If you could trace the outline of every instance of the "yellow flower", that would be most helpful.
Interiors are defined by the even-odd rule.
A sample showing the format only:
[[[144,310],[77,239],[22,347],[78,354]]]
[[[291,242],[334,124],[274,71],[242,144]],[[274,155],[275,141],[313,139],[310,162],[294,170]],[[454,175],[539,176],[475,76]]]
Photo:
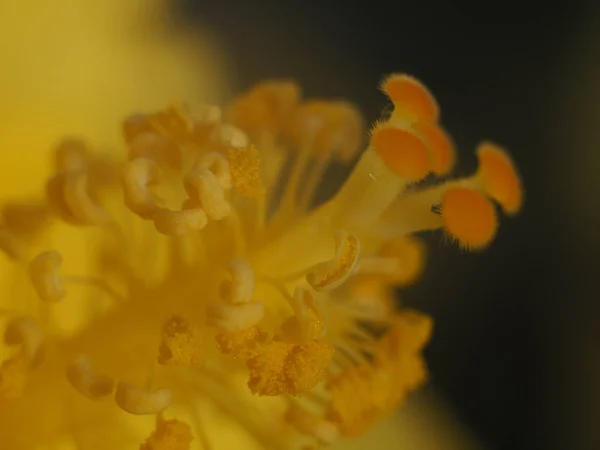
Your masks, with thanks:
[[[263,82],[234,100],[224,111],[215,106],[175,104],[160,110],[133,114],[122,121],[123,150],[104,154],[90,142],[69,138],[56,144],[53,173],[42,183],[46,195],[27,203],[13,202],[2,211],[2,247],[15,266],[16,285],[3,307],[6,320],[4,363],[0,367],[0,434],[11,449],[61,448],[71,442],[84,448],[191,449],[194,441],[208,448],[223,448],[228,428],[244,434],[258,446],[282,449],[331,444],[340,439],[359,435],[403,403],[408,395],[426,381],[427,373],[421,352],[433,331],[430,317],[393,305],[389,290],[415,281],[422,272],[424,247],[412,236],[421,231],[439,229],[465,249],[481,250],[493,240],[498,223],[496,204],[510,215],[520,209],[523,193],[515,167],[503,148],[485,141],[476,151],[481,165],[473,177],[440,179],[451,171],[455,158],[451,139],[439,123],[439,107],[423,84],[406,75],[391,75],[381,86],[394,105],[394,112],[374,125],[363,151],[363,119],[349,102],[303,100],[294,82]],[[329,166],[350,161],[360,156],[351,174],[332,198],[313,208],[314,197]],[[58,227],[79,238],[90,265],[74,266],[68,242],[64,252],[53,230]]]

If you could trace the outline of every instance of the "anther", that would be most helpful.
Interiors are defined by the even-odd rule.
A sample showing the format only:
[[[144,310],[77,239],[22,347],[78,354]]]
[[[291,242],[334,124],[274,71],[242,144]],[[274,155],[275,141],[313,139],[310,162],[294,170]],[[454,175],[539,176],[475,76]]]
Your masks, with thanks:
[[[204,228],[208,222],[207,215],[203,209],[199,207],[187,209],[176,211],[161,208],[156,211],[153,217],[155,228],[160,233],[169,236],[183,236],[191,232],[200,230]]]
[[[295,314],[284,321],[281,328],[283,334],[286,339],[291,342],[304,342],[308,340],[322,338],[325,333],[325,322],[323,319],[323,311],[321,306],[317,301],[313,293],[309,290],[298,286],[294,291],[294,295],[290,298],[292,307]]]
[[[202,346],[202,340],[197,330],[193,328],[180,316],[172,316],[163,323],[161,344],[159,348],[158,363],[164,365],[184,365],[197,367],[201,365],[203,361]]]
[[[265,191],[261,176],[261,163],[260,154],[256,147],[251,146],[246,148],[232,149],[228,151],[228,158],[230,169],[232,183],[240,194],[248,197],[259,198],[264,195]]]
[[[156,428],[144,443],[140,446],[139,450],[189,450],[193,437],[190,425],[177,419],[168,420],[158,417],[157,419]]]
[[[225,198],[225,194],[224,190],[215,174],[207,169],[197,169],[189,172],[185,179],[184,184],[186,190],[191,200],[198,203],[206,213],[209,219],[214,220],[221,220],[229,215],[231,209],[229,204]]]
[[[265,310],[263,303],[255,302],[240,304],[230,304],[223,302],[214,302],[208,306],[207,317],[210,324],[219,330],[225,332],[234,332],[246,330],[255,325],[263,318]]]
[[[215,143],[226,148],[242,148],[247,147],[250,143],[248,136],[240,129],[232,125],[227,124],[223,124],[215,128],[212,138]]]
[[[155,132],[145,132],[137,136],[129,145],[129,159],[131,160],[142,157],[148,158],[154,160],[161,165],[165,165],[175,170],[181,169],[182,161],[181,151],[177,143],[168,137],[159,134]]]
[[[55,150],[55,166],[56,172],[86,170],[88,167],[90,157],[89,150],[85,142],[77,138],[68,138],[58,144]]]
[[[89,358],[84,355],[79,355],[67,366],[66,376],[71,385],[79,392],[86,397],[93,400],[100,400],[111,395],[114,389],[114,382],[112,378],[104,375],[99,375],[94,372],[92,368],[92,364]]]
[[[317,291],[325,291],[333,289],[341,285],[351,274],[358,259],[360,252],[360,243],[357,237],[343,230],[338,230],[335,234],[335,255],[332,260],[318,265],[312,272],[307,275],[306,279],[310,286]]]
[[[7,326],[4,335],[4,342],[8,345],[13,346],[21,346],[21,349],[27,360],[31,368],[35,368],[42,362],[44,350],[44,333],[41,327],[33,318],[24,316],[11,320]]]
[[[150,187],[156,184],[159,179],[159,167],[153,160],[141,157],[130,161],[125,165],[122,182],[124,194],[125,204],[136,214],[145,219],[151,219],[156,211],[157,207],[153,193],[150,191]]]
[[[131,414],[138,415],[153,415],[161,412],[171,405],[172,398],[172,394],[170,390],[165,388],[160,388],[152,391],[142,389],[133,384],[125,382],[119,382],[116,387],[115,400],[118,406],[125,411]]]
[[[222,188],[226,190],[230,189],[232,185],[230,168],[228,159],[224,154],[217,152],[207,152],[209,153],[204,153],[198,156],[193,166],[192,171],[204,169],[207,169],[213,173],[219,182]]]
[[[12,232],[0,226],[0,250],[8,257],[13,260],[19,261],[24,259],[26,252],[24,244],[21,239]]]
[[[31,235],[36,233],[41,230],[43,226],[47,223],[48,213],[48,209],[43,203],[11,203],[5,204],[2,208],[2,220],[5,227],[16,234],[23,235]]]
[[[48,180],[46,187],[47,198],[55,213],[70,223],[82,225],[103,225],[110,221],[110,217],[104,209],[97,205],[88,192],[88,174],[84,171],[71,171],[69,172],[62,172],[57,174]]]
[[[46,251],[35,256],[29,265],[29,273],[32,284],[41,300],[49,302],[57,302],[63,299],[65,295],[65,291],[62,285],[59,272],[60,267],[62,263],[62,257],[57,251]]]

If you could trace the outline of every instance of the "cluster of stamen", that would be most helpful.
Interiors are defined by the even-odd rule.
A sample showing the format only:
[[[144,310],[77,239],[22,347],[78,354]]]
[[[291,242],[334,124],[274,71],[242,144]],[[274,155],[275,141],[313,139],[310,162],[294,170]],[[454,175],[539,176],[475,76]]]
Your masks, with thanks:
[[[424,267],[424,246],[414,233],[439,229],[465,249],[481,250],[490,244],[498,228],[498,206],[509,215],[517,214],[523,201],[520,180],[511,159],[501,147],[485,141],[476,150],[480,168],[472,177],[449,179],[456,157],[453,141],[440,123],[440,110],[434,98],[420,82],[406,75],[391,75],[381,85],[394,107],[391,116],[376,123],[351,175],[332,198],[315,207],[314,201],[329,166],[353,162],[364,140],[364,119],[354,106],[344,101],[303,100],[296,84],[286,81],[263,82],[233,101],[224,114],[214,105],[192,109],[178,104],[156,113],[131,115],[122,125],[127,154],[114,162],[98,156],[81,140],[69,139],[57,145],[54,172],[46,184],[46,202],[39,205],[12,205],[5,207],[0,228],[0,247],[10,258],[23,261],[29,236],[41,233],[49,210],[54,218],[78,227],[100,227],[114,232],[117,242],[129,233],[120,216],[124,212],[171,250],[169,267],[159,285],[148,285],[130,270],[119,273],[129,288],[125,299],[101,277],[69,277],[61,274],[62,254],[47,248],[28,260],[29,279],[42,304],[48,308],[70,301],[69,283],[80,282],[118,299],[105,317],[118,327],[111,344],[139,342],[136,324],[147,334],[139,348],[148,353],[150,372],[145,384],[132,382],[121,374],[137,374],[137,358],[123,359],[126,371],[111,366],[106,358],[95,358],[104,336],[112,336],[110,327],[84,342],[97,342],[74,355],[67,338],[49,335],[43,322],[32,314],[14,316],[6,327],[5,344],[15,351],[0,365],[0,401],[17,401],[27,387],[28,374],[42,366],[47,343],[70,348],[62,373],[74,391],[95,402],[112,398],[115,406],[132,415],[157,415],[156,428],[139,448],[143,450],[188,450],[194,435],[186,421],[163,418],[183,397],[173,393],[202,379],[212,379],[233,397],[230,382],[242,373],[252,395],[283,398],[287,407],[280,423],[322,447],[344,436],[356,436],[400,404],[428,378],[421,351],[430,339],[433,324],[429,316],[397,307],[392,290],[416,281]],[[206,389],[200,394],[216,404],[229,405],[232,401]],[[101,327],[94,322],[81,330],[83,336]],[[111,208],[111,202],[125,205],[125,209]],[[116,257],[126,267],[132,260]]]

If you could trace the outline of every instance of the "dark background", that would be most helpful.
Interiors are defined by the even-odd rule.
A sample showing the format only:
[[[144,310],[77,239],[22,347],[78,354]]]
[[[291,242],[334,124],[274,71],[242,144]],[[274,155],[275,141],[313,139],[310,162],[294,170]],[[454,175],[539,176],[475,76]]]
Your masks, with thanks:
[[[439,235],[430,236],[430,262],[423,281],[402,294],[404,301],[436,317],[436,334],[427,352],[433,384],[465,423],[490,449],[600,449],[595,383],[600,382],[595,356],[598,345],[598,296],[593,277],[598,275],[598,196],[600,184],[594,184],[595,170],[588,181],[579,171],[578,159],[600,149],[600,139],[592,142],[596,122],[581,102],[593,102],[596,80],[600,80],[600,45],[594,48],[593,41],[600,38],[600,16],[592,5],[576,2],[539,6],[523,2],[478,2],[478,6],[449,0],[379,2],[243,0],[182,0],[177,7],[179,26],[200,27],[214,31],[231,62],[231,82],[239,91],[264,78],[291,77],[299,81],[308,96],[347,97],[360,106],[368,120],[375,120],[387,102],[375,89],[383,75],[397,70],[417,76],[431,88],[441,104],[443,121],[460,147],[462,172],[469,173],[475,168],[474,147],[480,139],[490,138],[509,147],[522,173],[527,194],[524,211],[515,219],[505,220],[495,243],[483,254],[467,254],[442,243]]]

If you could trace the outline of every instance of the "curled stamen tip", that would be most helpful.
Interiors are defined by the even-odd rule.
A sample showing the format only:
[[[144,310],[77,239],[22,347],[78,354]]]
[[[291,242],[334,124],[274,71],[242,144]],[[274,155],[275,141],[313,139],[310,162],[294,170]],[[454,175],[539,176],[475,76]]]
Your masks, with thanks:
[[[48,202],[54,212],[69,223],[80,225],[104,225],[110,221],[110,217],[106,211],[99,205],[95,201],[89,190],[88,181],[88,175],[87,171],[81,170],[73,171],[60,172],[49,179],[46,185],[46,193]]]
[[[57,251],[48,251],[37,254],[30,263],[29,268],[30,279],[32,284],[41,300],[51,302],[57,302],[63,299],[65,295],[65,291],[60,280],[59,270],[62,263],[62,257]]]
[[[360,253],[360,242],[356,236],[343,230],[338,230],[335,235],[336,247],[336,252],[335,256],[332,260],[321,264],[312,272],[307,275],[306,279],[310,286],[317,291],[325,291],[333,289],[341,285],[351,274],[356,264]]]
[[[184,180],[184,185],[191,201],[199,203],[206,214],[211,220],[220,220],[228,216],[231,211],[230,205],[226,198],[224,189],[216,175],[207,168],[197,168],[189,172]]]
[[[153,132],[154,130],[148,118],[145,114],[132,114],[123,121],[122,126],[122,132],[124,140],[129,145],[140,135],[143,133]]]
[[[228,159],[224,154],[217,152],[209,152],[200,155],[195,162],[193,167],[192,172],[197,170],[206,169],[210,170],[216,177],[223,189],[230,189],[232,185],[230,168]]]
[[[236,332],[246,330],[254,326],[263,318],[265,310],[264,304],[259,302],[254,302],[234,305],[223,302],[214,302],[208,306],[207,314],[208,322],[213,326],[221,331],[228,332]]]
[[[122,181],[124,197],[126,206],[136,214],[146,220],[151,219],[158,208],[154,200],[154,196],[149,187],[158,182],[159,172],[159,168],[155,161],[148,158],[140,157],[132,160],[127,163],[124,168]]]
[[[180,170],[182,163],[182,159],[181,150],[176,141],[166,136],[161,135],[153,131],[138,134],[135,138],[129,145],[129,159],[131,160],[142,157],[148,158],[154,160],[159,164],[168,166],[175,170]]]
[[[372,132],[371,145],[374,150],[384,162],[388,168],[402,178],[413,181],[421,179],[430,171],[430,159],[429,150],[427,145],[423,138],[409,128],[387,123],[383,123],[375,126]]]
[[[381,89],[390,99],[394,104],[394,115],[399,115],[403,117],[432,122],[438,121],[439,117],[439,107],[434,97],[424,84],[413,77],[405,74],[393,74],[384,79],[381,85]]]
[[[197,231],[202,229],[206,226],[208,219],[205,212],[202,208],[197,207],[184,210],[180,211],[174,211],[162,208],[157,210],[153,217],[156,230],[160,233],[169,236],[183,236],[193,231]]]
[[[477,191],[461,187],[447,189],[443,196],[441,208],[445,231],[448,235],[457,240],[462,247],[468,249],[482,249],[490,243],[495,235],[498,224],[497,216],[494,206],[484,195]]]
[[[33,318],[24,316],[16,318],[10,321],[5,331],[4,340],[7,345],[20,345],[27,360],[32,368],[36,367],[42,362],[44,342],[44,333],[41,327]]]
[[[21,239],[17,237],[14,233],[4,228],[0,227],[0,250],[8,257],[13,260],[19,261],[24,259],[26,253],[24,244]]]
[[[88,165],[90,156],[86,143],[81,139],[72,137],[64,139],[56,146],[55,153],[55,166],[57,172],[73,170],[79,170],[86,169]]]
[[[66,376],[71,385],[80,393],[86,397],[93,400],[100,400],[111,395],[114,389],[114,382],[112,378],[104,375],[98,375],[93,371],[90,359],[84,355],[79,355],[67,366]]]
[[[41,203],[9,203],[2,206],[1,214],[2,220],[7,229],[18,234],[27,234],[25,235],[35,234],[43,228],[47,221],[49,212],[47,206]]]
[[[476,151],[479,160],[480,166],[478,174],[481,180],[484,189],[493,199],[497,201],[508,214],[516,214],[521,208],[523,201],[523,189],[521,183],[520,177],[514,164],[507,152],[499,146],[490,142],[482,142],[478,147]]]
[[[170,390],[165,388],[160,388],[152,391],[144,390],[131,383],[123,382],[119,382],[116,387],[115,400],[118,406],[125,411],[131,414],[138,415],[147,415],[158,414],[170,406],[172,399],[172,394]]]

